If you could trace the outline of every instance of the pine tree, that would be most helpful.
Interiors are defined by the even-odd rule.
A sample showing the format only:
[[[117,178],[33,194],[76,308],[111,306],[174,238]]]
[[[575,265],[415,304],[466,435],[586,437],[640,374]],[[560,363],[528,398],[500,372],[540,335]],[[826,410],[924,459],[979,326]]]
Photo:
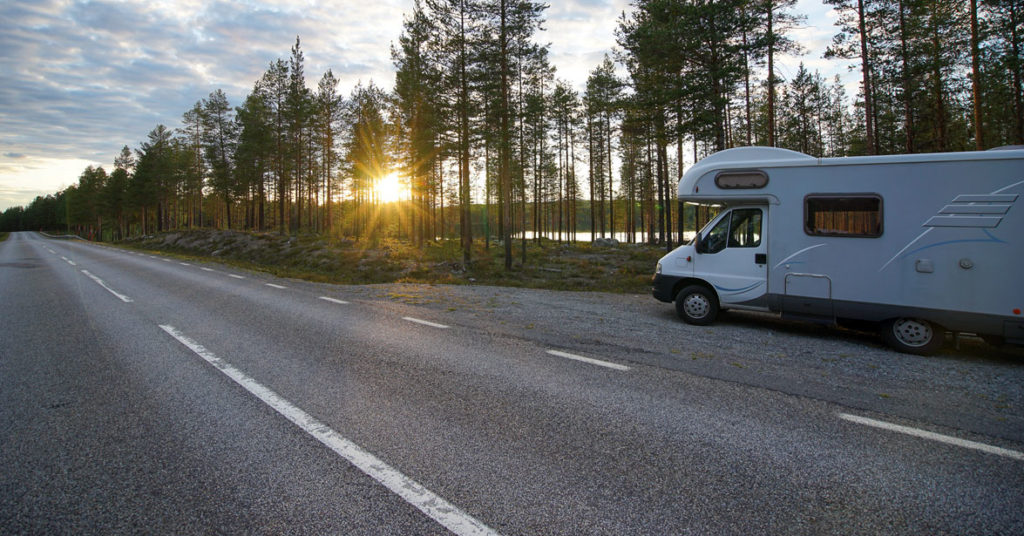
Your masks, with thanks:
[[[841,31],[833,37],[833,42],[826,52],[826,58],[841,58],[846,59],[859,58],[861,65],[864,114],[864,125],[865,153],[876,154],[874,95],[872,81],[873,75],[873,45],[870,37],[874,28],[869,19],[872,15],[870,3],[874,0],[823,0],[826,4],[831,6],[840,14],[836,24]]]
[[[226,229],[232,229],[232,204],[235,197],[241,192],[235,180],[234,163],[238,133],[232,109],[224,92],[218,89],[203,101],[202,113],[203,133],[202,139],[205,156],[210,168],[210,177],[209,184],[212,190],[224,202]]]

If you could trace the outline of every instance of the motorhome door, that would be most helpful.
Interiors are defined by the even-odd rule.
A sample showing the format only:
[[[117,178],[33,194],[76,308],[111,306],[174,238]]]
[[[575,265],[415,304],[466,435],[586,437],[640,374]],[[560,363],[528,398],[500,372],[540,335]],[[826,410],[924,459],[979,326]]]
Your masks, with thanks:
[[[715,289],[722,305],[743,305],[755,307],[766,307],[767,281],[767,240],[763,233],[767,228],[768,206],[738,207],[722,214],[701,239],[699,253],[694,260],[694,276],[709,282]]]

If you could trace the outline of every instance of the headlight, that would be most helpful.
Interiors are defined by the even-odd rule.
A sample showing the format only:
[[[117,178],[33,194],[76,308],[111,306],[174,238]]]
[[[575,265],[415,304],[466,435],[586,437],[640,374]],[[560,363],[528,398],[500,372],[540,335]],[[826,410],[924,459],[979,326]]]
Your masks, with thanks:
[[[655,274],[661,274],[662,272],[662,266],[660,262],[658,262],[656,266]]]

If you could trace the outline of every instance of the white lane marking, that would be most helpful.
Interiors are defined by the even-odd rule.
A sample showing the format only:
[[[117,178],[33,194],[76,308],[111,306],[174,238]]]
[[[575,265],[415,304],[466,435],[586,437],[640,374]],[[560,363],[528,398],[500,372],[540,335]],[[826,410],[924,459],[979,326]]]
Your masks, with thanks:
[[[424,325],[436,328],[443,329],[448,329],[450,326],[445,325],[431,322],[411,317],[403,317],[403,321],[404,320]]]
[[[238,279],[245,279],[245,276],[243,276],[235,274],[226,274],[230,277]]]
[[[202,270],[209,272],[214,272],[216,271],[210,268],[205,267],[201,267],[201,271]]]
[[[319,299],[338,304],[347,304],[350,303],[346,301],[333,298],[324,296],[320,296]]]
[[[183,266],[192,266],[189,263],[183,262],[178,263]]]
[[[552,355],[604,367],[622,371],[626,371],[630,370],[630,367],[615,363],[595,359],[555,350],[547,350],[547,353]]]
[[[173,261],[171,259],[163,258],[164,259],[160,259],[164,261],[164,262],[168,262],[169,263]]]
[[[66,257],[65,256],[61,256],[61,258],[69,264],[73,266],[76,266],[76,263],[75,263]]]
[[[192,340],[170,325],[159,325],[163,330],[273,409],[369,476],[457,535],[498,535],[495,531],[413,480],[388,465],[290,402]]]
[[[265,283],[266,286],[278,289],[286,289],[287,287],[271,283]]]
[[[133,301],[130,297],[126,296],[115,291],[105,284],[103,280],[92,274],[86,270],[81,270],[81,272],[104,288],[112,294],[120,299],[125,303],[129,303]]]
[[[1017,451],[945,435],[868,418],[849,414],[841,413],[837,415],[842,419],[859,424],[927,439],[965,448],[973,449],[987,453],[1024,461],[1024,453]]]

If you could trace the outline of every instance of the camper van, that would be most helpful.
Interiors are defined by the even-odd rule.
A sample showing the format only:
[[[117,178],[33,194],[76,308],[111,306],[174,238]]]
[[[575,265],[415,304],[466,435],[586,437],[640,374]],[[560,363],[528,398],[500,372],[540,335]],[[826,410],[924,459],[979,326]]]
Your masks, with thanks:
[[[720,151],[698,162],[685,173],[678,186],[679,211],[700,209],[716,214],[689,242],[659,259],[653,281],[653,297],[674,305],[679,316],[688,323],[704,326],[714,321],[719,311],[728,309],[776,312],[789,319],[880,329],[885,340],[898,351],[924,355],[935,353],[944,343],[947,332],[976,334],[993,344],[1024,344],[1024,183],[1024,148],[953,153],[831,158],[819,158],[779,148],[749,147]]]

